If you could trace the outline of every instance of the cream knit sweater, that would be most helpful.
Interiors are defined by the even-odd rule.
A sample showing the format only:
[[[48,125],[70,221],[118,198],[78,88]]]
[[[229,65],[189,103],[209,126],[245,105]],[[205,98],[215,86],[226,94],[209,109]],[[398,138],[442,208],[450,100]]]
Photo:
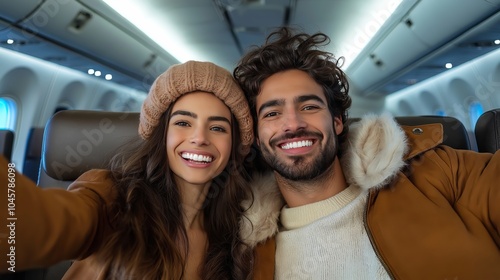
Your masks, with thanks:
[[[276,254],[276,272],[275,279],[371,279],[391,279],[376,255],[373,249],[363,224],[363,214],[367,193],[356,186],[350,186],[340,193],[328,199],[311,204],[293,208],[284,207],[281,212],[280,219],[283,227],[278,234],[276,238],[277,249]]]

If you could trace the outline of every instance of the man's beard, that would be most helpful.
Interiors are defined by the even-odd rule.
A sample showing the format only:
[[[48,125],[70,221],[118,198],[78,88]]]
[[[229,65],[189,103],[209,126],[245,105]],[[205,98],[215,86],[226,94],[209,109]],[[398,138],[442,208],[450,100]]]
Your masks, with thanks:
[[[260,144],[262,156],[266,163],[275,171],[285,179],[293,181],[300,181],[317,179],[321,175],[325,173],[333,164],[338,152],[338,139],[336,134],[332,133],[329,137],[324,149],[321,149],[317,156],[316,155],[310,164],[305,161],[312,155],[304,156],[288,156],[293,160],[292,164],[285,163],[277,156],[272,154],[269,148],[261,141]],[[271,147],[276,147],[275,143],[279,140],[289,139],[303,136],[312,135],[312,133],[302,132],[304,133],[288,134],[282,139],[277,139],[270,142]],[[317,139],[324,139],[322,136]]]

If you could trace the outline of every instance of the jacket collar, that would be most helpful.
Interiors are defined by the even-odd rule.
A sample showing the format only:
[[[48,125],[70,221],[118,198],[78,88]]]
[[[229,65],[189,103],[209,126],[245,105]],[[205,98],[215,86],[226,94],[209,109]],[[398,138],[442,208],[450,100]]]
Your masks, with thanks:
[[[350,124],[348,140],[343,145],[344,153],[341,159],[342,168],[348,184],[355,184],[366,190],[381,188],[391,181],[405,165],[407,160],[442,143],[442,124],[432,124],[415,127],[400,127],[388,113],[379,116],[367,115],[361,121]],[[252,190],[254,197],[254,201],[243,201],[243,207],[247,208],[246,215],[247,219],[242,219],[240,234],[243,240],[252,247],[274,235],[278,232],[278,222],[280,211],[285,204],[274,178],[273,171],[266,174],[254,176],[252,184]]]

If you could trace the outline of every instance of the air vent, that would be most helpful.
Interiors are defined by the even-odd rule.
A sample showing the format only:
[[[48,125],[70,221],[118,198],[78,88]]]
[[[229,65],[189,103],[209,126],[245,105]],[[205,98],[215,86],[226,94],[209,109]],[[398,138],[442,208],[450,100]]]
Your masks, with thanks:
[[[89,22],[92,17],[92,14],[86,11],[80,11],[74,18],[71,22],[68,29],[74,32],[80,32],[83,27]]]

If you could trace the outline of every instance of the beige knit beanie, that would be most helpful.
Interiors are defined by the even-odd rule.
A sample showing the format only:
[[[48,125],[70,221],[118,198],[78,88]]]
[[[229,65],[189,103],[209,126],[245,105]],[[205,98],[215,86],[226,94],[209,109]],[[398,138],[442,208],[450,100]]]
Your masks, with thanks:
[[[253,141],[253,123],[248,104],[242,91],[230,73],[223,68],[209,62],[188,61],[188,62],[172,66],[155,80],[151,88],[147,97],[142,105],[140,116],[139,133],[143,139],[149,138],[153,131],[158,125],[162,115],[175,100],[184,94],[196,91],[202,91],[212,93],[224,102],[235,116],[239,125],[241,136],[241,151],[246,155]]]

